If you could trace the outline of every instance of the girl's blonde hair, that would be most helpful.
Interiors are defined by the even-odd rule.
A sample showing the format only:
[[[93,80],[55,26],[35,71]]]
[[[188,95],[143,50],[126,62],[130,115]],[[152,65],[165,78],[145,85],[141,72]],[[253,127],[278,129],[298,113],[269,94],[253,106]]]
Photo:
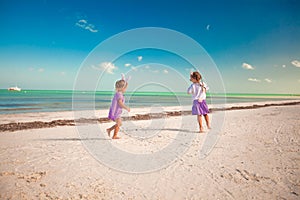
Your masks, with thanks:
[[[118,80],[115,84],[115,89],[118,89],[116,90],[121,89],[122,89],[126,87],[127,86],[127,82],[124,80]]]

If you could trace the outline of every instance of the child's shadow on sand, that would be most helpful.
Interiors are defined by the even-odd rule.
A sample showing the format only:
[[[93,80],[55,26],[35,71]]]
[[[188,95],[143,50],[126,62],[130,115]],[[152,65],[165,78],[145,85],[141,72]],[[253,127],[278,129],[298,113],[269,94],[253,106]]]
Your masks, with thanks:
[[[193,131],[185,129],[177,129],[167,128],[164,128],[160,129],[140,129],[145,131],[146,130],[150,131],[148,130],[152,131],[150,130],[155,131],[167,131],[180,132],[191,133],[195,133],[195,131]]]
[[[164,128],[159,129],[157,128],[158,129],[153,128],[149,128],[135,129],[129,129],[125,128],[124,130],[129,131],[135,131],[133,132],[140,131],[169,131],[178,132],[193,133],[197,133],[197,131],[193,131],[186,129],[180,129]]]
[[[103,141],[107,140],[111,140],[111,138],[104,138],[98,137],[100,138],[53,138],[43,139],[39,139],[39,141],[83,141],[96,140]],[[194,133],[198,133],[197,131],[193,131],[185,129],[176,129],[168,128],[165,128],[161,129],[126,129],[126,131],[127,133],[131,131],[137,132],[138,131],[170,131],[177,132]]]
[[[109,138],[102,138],[98,137],[100,138],[55,138],[41,139],[38,141],[42,141],[40,140],[45,141],[82,141],[97,140],[104,140],[102,141],[107,140],[112,140]]]

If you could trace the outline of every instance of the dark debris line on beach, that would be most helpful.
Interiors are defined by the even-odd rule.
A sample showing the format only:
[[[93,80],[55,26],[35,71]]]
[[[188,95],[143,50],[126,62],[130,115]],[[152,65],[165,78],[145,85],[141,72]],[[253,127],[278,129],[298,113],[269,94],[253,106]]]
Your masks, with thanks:
[[[82,118],[83,119],[73,120],[54,120],[50,122],[44,122],[40,121],[28,122],[12,123],[4,124],[0,124],[0,132],[5,132],[9,131],[11,132],[21,130],[31,129],[48,128],[59,126],[74,126],[77,124],[86,124],[99,122],[100,123],[106,123],[111,121],[107,118],[94,119],[90,119]],[[190,115],[192,111],[171,111],[173,112],[155,113],[145,114],[126,117],[123,118],[124,121],[137,120],[146,120],[164,118],[168,117]],[[300,100],[299,102],[291,102],[280,104],[274,104],[276,103],[260,105],[242,106],[237,106],[226,108],[216,108],[210,109],[210,112],[217,111],[235,110],[248,109],[255,109],[265,107],[276,106],[280,106],[295,105],[300,104]]]

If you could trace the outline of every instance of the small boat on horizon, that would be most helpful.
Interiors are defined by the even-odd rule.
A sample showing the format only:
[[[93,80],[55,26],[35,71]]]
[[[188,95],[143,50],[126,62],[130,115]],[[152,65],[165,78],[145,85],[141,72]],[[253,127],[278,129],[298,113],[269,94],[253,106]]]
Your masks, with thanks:
[[[17,87],[17,86],[13,87],[8,88],[8,91],[19,91],[17,92],[21,91],[21,88]]]

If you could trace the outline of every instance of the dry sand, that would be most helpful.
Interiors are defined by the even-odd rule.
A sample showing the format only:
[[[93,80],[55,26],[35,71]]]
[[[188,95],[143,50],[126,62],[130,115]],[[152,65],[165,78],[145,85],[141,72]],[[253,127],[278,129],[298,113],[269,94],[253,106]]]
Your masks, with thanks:
[[[216,144],[208,156],[203,159],[199,159],[199,152],[209,132],[202,134],[194,132],[198,129],[195,116],[187,115],[148,120],[134,121],[124,121],[120,140],[111,140],[105,135],[92,135],[88,138],[79,137],[77,126],[61,126],[50,128],[34,129],[11,132],[0,132],[0,199],[299,199],[300,193],[300,104],[296,105],[263,107],[257,109],[235,110],[214,112],[210,115],[213,121],[215,116],[225,112],[225,119]],[[121,172],[95,159],[95,153],[85,147],[86,141],[99,146],[109,143],[116,148],[132,154],[158,152],[176,137],[177,132],[183,132],[187,137],[191,135],[195,136],[185,152],[168,165],[159,170],[146,173]],[[100,123],[98,126],[99,132],[103,131],[114,123]],[[132,135],[152,136],[149,138],[136,138]],[[180,125],[183,120],[191,122],[186,126]],[[90,128],[90,124],[84,124],[80,127]],[[157,129],[150,129],[148,125],[152,123],[151,127],[157,127]],[[106,152],[109,157],[111,152]]]

